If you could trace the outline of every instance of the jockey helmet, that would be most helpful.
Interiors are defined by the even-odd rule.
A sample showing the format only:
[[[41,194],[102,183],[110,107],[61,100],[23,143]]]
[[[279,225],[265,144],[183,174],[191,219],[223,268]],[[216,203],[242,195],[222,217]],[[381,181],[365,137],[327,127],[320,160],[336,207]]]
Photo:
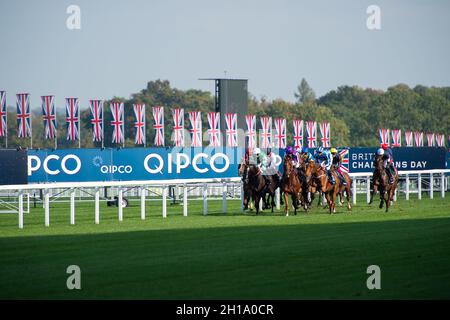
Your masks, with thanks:
[[[384,149],[383,148],[379,148],[377,151],[377,155],[384,155]]]
[[[389,145],[385,143],[384,142],[381,146],[383,150],[387,150],[389,146]]]
[[[317,153],[320,153],[318,154],[323,153],[324,150],[322,146],[321,146],[317,148]]]
[[[331,147],[330,152],[333,154],[337,153],[337,149],[336,148],[332,148]]]
[[[288,154],[293,154],[293,150],[292,146],[287,146],[286,150],[285,148],[285,153]]]
[[[308,149],[305,145],[303,148],[302,146],[301,152],[305,154],[308,153]]]
[[[258,148],[255,148],[253,153],[258,156],[261,152],[262,151]]]

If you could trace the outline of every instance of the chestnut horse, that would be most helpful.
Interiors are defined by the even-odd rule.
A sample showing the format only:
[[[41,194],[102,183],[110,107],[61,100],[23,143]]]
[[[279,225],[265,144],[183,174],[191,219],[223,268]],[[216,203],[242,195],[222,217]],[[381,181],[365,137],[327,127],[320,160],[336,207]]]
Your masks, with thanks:
[[[292,162],[292,158],[290,155],[286,155],[284,159],[283,168],[282,186],[281,190],[284,194],[285,206],[285,215],[288,216],[289,202],[288,198],[290,193],[292,199],[292,203],[294,208],[294,213],[296,216],[298,205],[299,199],[299,195],[301,191],[301,184],[297,173]]]
[[[330,213],[331,214],[335,213],[335,204],[338,193],[340,189],[340,182],[335,172],[330,173],[334,175],[335,181],[334,185],[328,180],[328,176],[326,171],[323,167],[318,164],[313,165],[309,165],[306,172],[307,180],[312,180],[316,182],[318,190],[324,194],[326,198]]]

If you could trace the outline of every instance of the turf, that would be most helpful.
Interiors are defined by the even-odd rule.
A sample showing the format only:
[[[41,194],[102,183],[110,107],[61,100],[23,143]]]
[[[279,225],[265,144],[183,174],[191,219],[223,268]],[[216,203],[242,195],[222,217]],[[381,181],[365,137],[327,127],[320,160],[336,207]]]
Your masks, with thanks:
[[[70,226],[68,204],[52,202],[50,227],[44,227],[43,208],[34,208],[25,218],[23,231],[18,229],[16,214],[0,214],[0,298],[7,299],[197,299],[407,299],[450,298],[450,194],[445,198],[410,200],[399,199],[388,213],[363,203],[363,198],[350,214],[342,207],[331,217],[326,210],[317,207],[310,213],[286,217],[279,212],[257,216],[252,212],[241,214],[238,201],[228,200],[228,214],[222,214],[221,201],[209,201],[209,214],[203,217],[201,201],[189,201],[189,217],[182,217],[182,205],[169,206],[168,218],[162,219],[160,202],[147,202],[147,220],[141,221],[139,202],[132,202],[130,207],[124,209],[124,221],[118,222],[117,209],[102,203],[100,225],[94,225],[94,203],[77,203],[76,225]],[[67,290],[66,285],[66,267],[77,264],[81,269],[81,290]],[[381,269],[381,290],[368,290],[366,286],[367,275],[366,270],[369,265],[378,265]]]

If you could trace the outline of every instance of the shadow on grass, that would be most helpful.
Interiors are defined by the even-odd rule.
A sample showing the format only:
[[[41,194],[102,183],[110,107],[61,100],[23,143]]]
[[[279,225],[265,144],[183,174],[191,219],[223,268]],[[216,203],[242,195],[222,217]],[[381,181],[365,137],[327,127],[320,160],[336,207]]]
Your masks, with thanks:
[[[353,223],[308,224],[235,227],[167,230],[156,230],[94,234],[0,238],[0,298],[113,299],[301,299],[434,298],[450,298],[450,218],[430,219]],[[371,291],[366,288],[367,267],[373,264],[379,265],[382,272],[382,290]],[[82,290],[69,291],[66,287],[68,265],[77,265],[81,267]]]

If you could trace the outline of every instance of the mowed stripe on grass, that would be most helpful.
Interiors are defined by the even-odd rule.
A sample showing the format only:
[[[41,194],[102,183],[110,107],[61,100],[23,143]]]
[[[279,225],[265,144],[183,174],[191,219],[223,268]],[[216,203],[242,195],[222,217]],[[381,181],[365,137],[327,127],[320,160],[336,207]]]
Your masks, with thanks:
[[[310,214],[284,217],[281,212],[256,216],[252,213],[240,214],[239,201],[228,201],[228,215],[221,214],[221,201],[209,201],[209,216],[202,216],[202,202],[189,201],[189,217],[182,217],[182,206],[169,206],[168,219],[162,219],[160,202],[149,202],[147,206],[148,218],[144,221],[140,220],[139,202],[132,202],[132,206],[124,209],[124,222],[117,220],[117,208],[102,206],[100,225],[94,225],[93,203],[77,203],[76,226],[69,226],[69,209],[67,204],[51,203],[51,227],[45,228],[42,208],[33,209],[25,218],[25,230],[18,230],[16,215],[0,215],[0,298],[53,298],[60,299],[85,298],[216,299],[248,299],[357,298],[450,298],[450,201],[446,199],[399,200],[389,213],[361,203],[349,215],[344,208],[338,209],[338,214],[330,216],[323,209],[315,208]],[[82,273],[82,291],[66,289],[66,267],[74,264],[80,266]],[[382,290],[369,291],[366,286],[366,267],[373,264],[380,265]]]

